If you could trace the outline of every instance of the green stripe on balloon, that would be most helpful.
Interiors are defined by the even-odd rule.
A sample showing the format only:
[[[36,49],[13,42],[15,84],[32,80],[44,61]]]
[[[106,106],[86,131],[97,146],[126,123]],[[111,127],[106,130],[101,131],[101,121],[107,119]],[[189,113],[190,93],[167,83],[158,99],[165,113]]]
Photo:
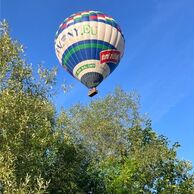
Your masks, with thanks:
[[[106,18],[106,21],[113,22],[114,22],[113,19],[109,18]]]
[[[82,18],[80,17],[76,18],[74,18],[74,21],[77,22],[82,20]]]
[[[103,50],[106,49],[110,49],[108,48],[110,47],[105,45],[92,43],[93,44],[84,44],[76,46],[70,49],[69,51],[62,60],[63,60],[63,64],[66,64],[69,59],[71,56],[72,55],[77,52],[81,50],[82,49],[92,48],[96,48],[100,49],[99,48]]]

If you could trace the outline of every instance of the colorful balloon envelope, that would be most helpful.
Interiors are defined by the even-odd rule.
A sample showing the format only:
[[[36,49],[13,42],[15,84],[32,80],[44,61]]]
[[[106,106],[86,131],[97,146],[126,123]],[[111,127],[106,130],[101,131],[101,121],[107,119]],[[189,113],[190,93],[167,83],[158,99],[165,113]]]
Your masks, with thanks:
[[[113,18],[102,13],[98,11],[86,11],[71,15],[66,19],[64,21],[60,26],[56,34],[55,43],[55,49],[57,57],[59,61],[65,69],[69,73],[90,89],[89,96],[94,96],[97,92],[96,87],[108,76],[111,74],[118,65],[123,54],[125,44],[124,37],[119,26]]]

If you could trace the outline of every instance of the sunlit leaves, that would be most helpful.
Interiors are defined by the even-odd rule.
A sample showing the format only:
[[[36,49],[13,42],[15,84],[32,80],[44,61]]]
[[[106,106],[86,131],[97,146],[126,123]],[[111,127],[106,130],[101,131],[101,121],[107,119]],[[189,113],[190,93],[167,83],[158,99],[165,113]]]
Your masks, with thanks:
[[[170,147],[168,139],[163,136],[159,136],[153,131],[151,121],[141,116],[139,113],[138,97],[134,93],[128,94],[118,88],[113,93],[108,95],[104,98],[93,101],[87,105],[76,105],[67,111],[62,113],[60,123],[63,123],[63,132],[69,134],[74,137],[75,143],[82,142],[91,157],[91,161],[89,165],[88,171],[93,180],[92,184],[96,192],[103,193],[130,193],[137,194],[144,193],[186,193],[191,194],[194,190],[194,182],[193,175],[189,174],[191,167],[188,162],[184,161],[178,160],[176,154],[177,149],[180,145],[176,143]]]

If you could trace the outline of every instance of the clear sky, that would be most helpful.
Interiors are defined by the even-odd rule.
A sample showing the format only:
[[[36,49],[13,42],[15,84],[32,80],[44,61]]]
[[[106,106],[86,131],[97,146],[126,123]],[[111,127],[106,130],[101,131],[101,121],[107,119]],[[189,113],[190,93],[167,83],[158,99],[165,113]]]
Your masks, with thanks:
[[[90,10],[98,10],[112,16],[120,25],[126,40],[125,54],[120,64],[110,77],[103,82],[99,87],[99,95],[94,98],[102,97],[114,90],[115,86],[119,85],[125,90],[129,92],[133,90],[137,91],[141,97],[141,111],[148,114],[153,122],[153,126],[157,133],[165,135],[173,142],[178,141],[183,146],[179,149],[178,156],[182,159],[189,159],[194,165],[194,0],[0,0],[0,19],[6,18],[10,24],[12,36],[20,41],[25,46],[27,58],[37,69],[37,64],[44,63],[45,66],[50,68],[56,65],[59,67],[58,82],[57,81],[58,95],[53,99],[58,108],[63,107],[68,107],[77,102],[86,103],[91,100],[87,95],[87,89],[63,70],[56,58],[54,48],[54,39],[55,33],[60,23],[68,16],[79,11]],[[67,94],[64,93],[60,86],[64,79],[69,83],[74,85],[73,89]]]

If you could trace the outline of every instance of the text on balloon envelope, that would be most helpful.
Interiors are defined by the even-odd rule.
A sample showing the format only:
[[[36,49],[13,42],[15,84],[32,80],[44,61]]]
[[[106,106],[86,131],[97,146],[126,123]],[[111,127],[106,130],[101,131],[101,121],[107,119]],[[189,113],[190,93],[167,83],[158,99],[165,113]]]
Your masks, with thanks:
[[[119,62],[120,58],[120,51],[116,50],[104,50],[100,52],[100,61],[101,65],[103,63],[115,63],[117,64]]]

